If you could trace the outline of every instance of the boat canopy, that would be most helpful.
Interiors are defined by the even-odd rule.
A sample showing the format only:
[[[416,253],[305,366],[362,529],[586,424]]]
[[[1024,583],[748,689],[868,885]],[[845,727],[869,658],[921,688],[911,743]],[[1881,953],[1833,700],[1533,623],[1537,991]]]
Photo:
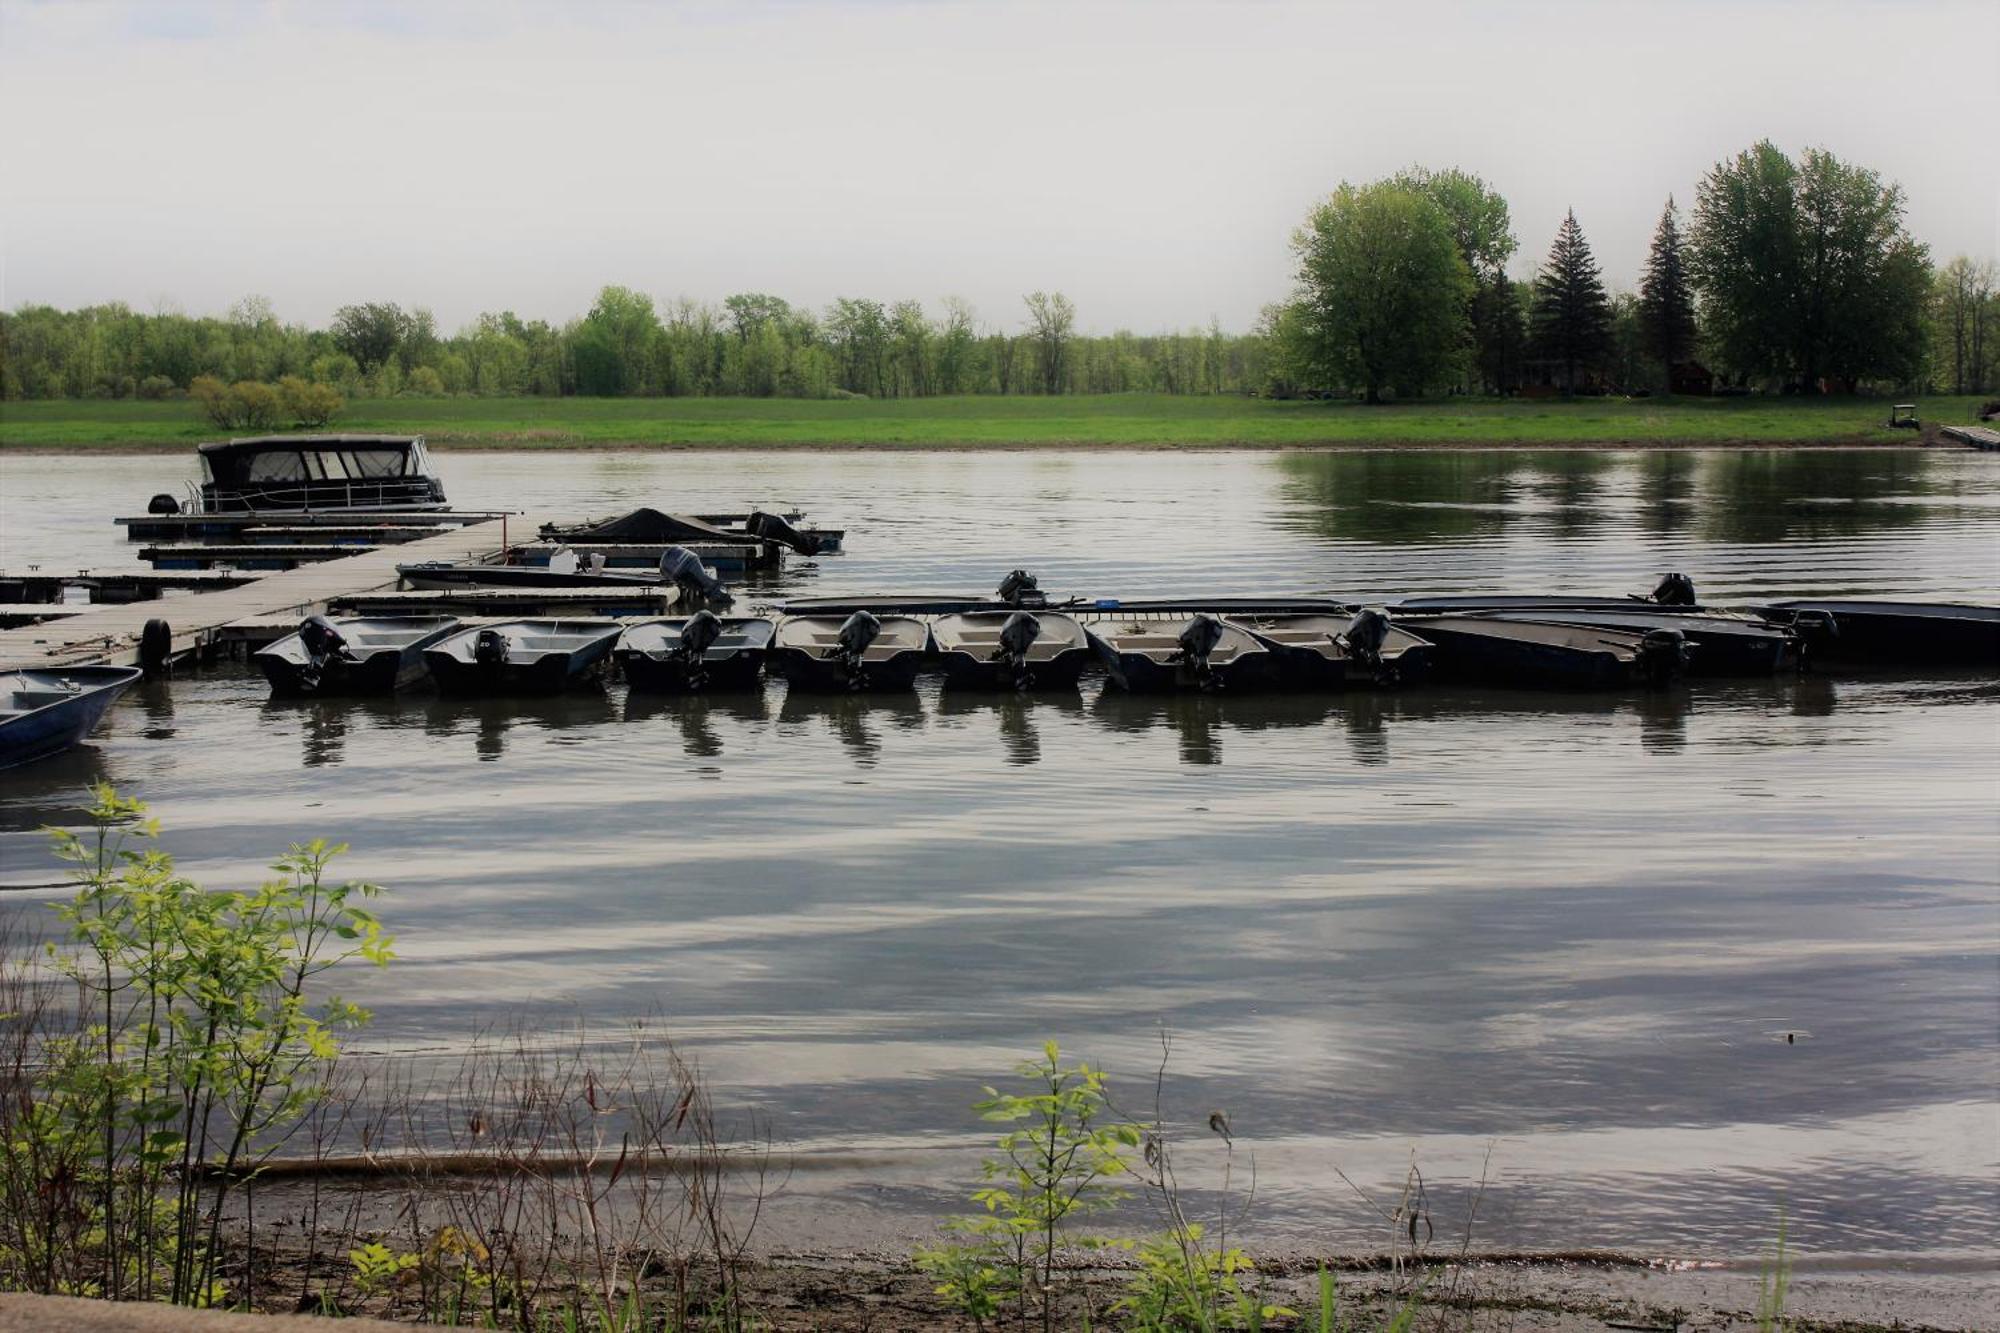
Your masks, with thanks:
[[[260,436],[199,445],[204,483],[239,486],[431,476],[431,466],[422,436],[340,435]]]

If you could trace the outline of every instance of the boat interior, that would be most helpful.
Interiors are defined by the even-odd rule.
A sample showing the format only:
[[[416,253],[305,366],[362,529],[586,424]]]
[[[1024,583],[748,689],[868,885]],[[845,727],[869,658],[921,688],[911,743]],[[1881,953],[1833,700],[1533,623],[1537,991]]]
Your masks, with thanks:
[[[788,619],[780,623],[774,640],[778,646],[796,649],[817,657],[836,656],[840,642],[840,631],[846,616],[814,616]],[[906,616],[879,616],[880,632],[862,655],[863,662],[880,662],[905,652],[926,650],[930,641],[930,628],[925,622]]]
[[[1119,652],[1141,655],[1162,663],[1181,651],[1179,637],[1190,622],[1184,619],[1140,620],[1123,618],[1091,626],[1093,632]],[[1242,656],[1264,651],[1246,631],[1225,621],[1221,623],[1221,636],[1207,657],[1211,665],[1224,665]]]
[[[532,654],[574,652],[620,632],[616,622],[518,621],[468,629],[438,645],[439,649],[470,660],[479,633],[485,628],[503,634],[512,649]]]
[[[681,619],[647,621],[631,625],[624,633],[619,646],[621,650],[652,654],[673,652],[678,648],[686,621]],[[770,642],[774,628],[771,620],[753,618],[723,618],[721,632],[706,651],[713,654],[764,647]]]
[[[943,616],[934,623],[933,630],[939,650],[946,652],[962,651],[980,658],[988,658],[999,649],[1002,629],[1014,611],[990,611]],[[1028,662],[1050,661],[1065,652],[1086,648],[1088,640],[1082,625],[1071,616],[1043,612],[1034,614],[1041,631],[1024,656]]]

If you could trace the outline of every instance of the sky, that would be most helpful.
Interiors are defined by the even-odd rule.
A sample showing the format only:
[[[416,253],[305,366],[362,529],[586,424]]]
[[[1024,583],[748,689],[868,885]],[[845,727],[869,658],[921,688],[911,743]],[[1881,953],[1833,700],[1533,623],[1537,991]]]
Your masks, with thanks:
[[[1244,329],[1291,285],[1290,232],[1331,189],[1416,163],[1476,171],[1509,200],[1525,278],[1572,207],[1614,288],[1633,288],[1666,196],[1689,205],[1707,168],[1766,136],[1788,151],[1821,146],[1905,186],[1910,230],[1939,257],[2000,254],[2000,3],[1941,0],[1643,4],[929,3],[853,0],[696,4],[214,1],[140,4],[0,0],[0,307],[123,300],[136,308],[219,313],[248,293],[267,296],[283,319],[321,324],[342,304],[377,299],[430,308],[448,330],[489,309],[560,321],[582,313],[603,283],[624,283],[663,301],[763,290],[817,308],[837,296],[970,300],[986,326],[1017,327],[1026,291],[1060,289],[1076,301],[1084,330]]]

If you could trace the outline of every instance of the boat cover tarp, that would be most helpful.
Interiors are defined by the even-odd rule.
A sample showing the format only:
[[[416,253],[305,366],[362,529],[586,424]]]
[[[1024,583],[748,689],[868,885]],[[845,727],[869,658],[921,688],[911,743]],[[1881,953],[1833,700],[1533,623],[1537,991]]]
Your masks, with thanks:
[[[683,544],[689,542],[726,542],[743,540],[740,532],[733,533],[691,516],[669,514],[650,507],[641,507],[621,516],[578,527],[559,527],[551,525],[543,531],[543,536],[574,543],[595,541],[635,544]]]

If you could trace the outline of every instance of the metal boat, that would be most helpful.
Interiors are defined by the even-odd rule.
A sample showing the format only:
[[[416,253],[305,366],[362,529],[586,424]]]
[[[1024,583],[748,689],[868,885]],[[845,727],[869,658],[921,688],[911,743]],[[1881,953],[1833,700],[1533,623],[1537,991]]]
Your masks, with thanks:
[[[20,670],[0,673],[0,770],[51,756],[73,747],[93,730],[112,703],[145,673],[136,667],[86,666],[41,670]]]
[[[1665,574],[1650,594],[1618,597],[1589,595],[1474,593],[1404,597],[1386,604],[1393,615],[1483,613],[1497,611],[1533,612],[1547,610],[1648,610],[1672,613],[1700,613],[1704,610],[1697,598],[1693,581],[1683,573]]]
[[[862,609],[845,616],[823,615],[788,616],[778,623],[767,662],[773,673],[784,676],[796,690],[837,692],[909,690],[913,687],[916,673],[927,661],[931,645],[930,626],[909,616],[880,615]]]
[[[708,515],[672,514],[647,506],[619,516],[584,524],[546,524],[541,530],[542,539],[583,544],[594,543],[679,544],[753,540],[772,541],[805,556],[839,553],[844,537],[844,530],[797,527],[801,514],[751,511],[746,514]]]
[[[1799,661],[1800,637],[1791,629],[1755,616],[1712,610],[1700,613],[1677,610],[1591,610],[1560,608],[1536,611],[1495,610],[1487,613],[1491,618],[1510,621],[1530,620],[1643,633],[1659,629],[1681,633],[1692,647],[1687,670],[1690,675],[1708,677],[1770,675]]]
[[[531,619],[461,629],[424,650],[424,659],[441,691],[454,694],[551,693],[595,681],[622,630],[616,621]]]
[[[758,684],[776,626],[770,619],[754,617],[722,618],[704,610],[691,617],[650,620],[628,625],[613,651],[628,684],[636,691],[683,692],[752,688]]]
[[[1244,628],[1204,613],[1189,616],[1122,616],[1089,625],[1090,641],[1113,684],[1137,692],[1192,690],[1207,692],[1252,689],[1276,683],[1275,661],[1271,652]]]
[[[1295,688],[1337,689],[1352,686],[1408,684],[1429,673],[1434,646],[1413,632],[1383,621],[1374,639],[1362,638],[1356,626],[1374,624],[1365,618],[1341,615],[1282,613],[1229,616],[1227,622],[1248,632],[1273,655],[1278,683]]]
[[[666,581],[656,573],[573,570],[564,572],[537,565],[505,565],[434,561],[400,564],[396,568],[403,582],[413,589],[434,590],[467,587],[513,588],[624,587],[658,588]]]
[[[1795,628],[1815,660],[1872,664],[1981,666],[2000,669],[2000,607],[1959,604],[1878,601],[1863,599],[1804,599],[1775,603],[1762,609],[1764,614]]]
[[[422,678],[427,672],[423,651],[452,633],[460,623],[455,617],[420,617],[332,618],[311,616],[296,631],[251,655],[277,696],[389,693]]]
[[[1683,673],[1689,654],[1689,643],[1674,629],[1626,630],[1546,621],[1470,615],[1401,618],[1400,625],[1436,645],[1435,668],[1439,675],[1457,680],[1531,688],[1596,689],[1666,682]]]
[[[932,636],[949,687],[1010,690],[1074,690],[1083,669],[1097,659],[1086,630],[1073,616],[1049,610],[1006,609],[973,611],[943,616],[932,624]]]

